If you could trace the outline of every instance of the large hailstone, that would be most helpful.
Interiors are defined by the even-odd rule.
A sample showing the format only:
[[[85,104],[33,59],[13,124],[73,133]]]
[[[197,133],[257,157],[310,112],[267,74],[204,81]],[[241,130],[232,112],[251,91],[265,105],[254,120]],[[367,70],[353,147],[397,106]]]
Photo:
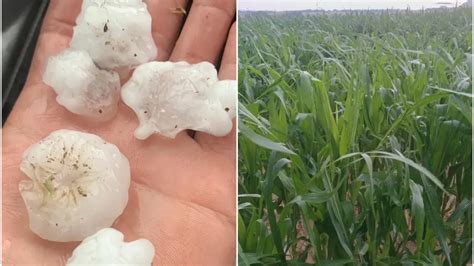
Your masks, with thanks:
[[[153,244],[149,241],[145,239],[141,239],[126,243],[124,241],[124,236],[121,232],[111,228],[105,228],[91,236],[87,237],[73,252],[72,257],[68,260],[66,265],[71,266],[78,265],[104,265],[113,266],[117,265],[138,266],[148,266],[152,264],[155,251]]]
[[[130,185],[130,169],[128,160],[115,145],[106,142],[96,135],[70,130],[57,130],[41,141],[28,148],[24,153],[20,168],[31,180],[21,180],[19,186],[20,192],[27,208],[31,230],[43,239],[62,242],[73,241],[79,241],[105,227],[110,227],[117,217],[123,212],[128,200],[128,189]]]
[[[61,53],[48,59],[47,65],[43,77],[43,81],[48,85],[52,87],[57,94],[57,102],[73,113],[91,118],[95,120],[103,121],[108,120],[114,117],[117,111],[118,102],[120,98],[120,81],[119,76],[116,72],[101,70],[96,66],[86,51],[67,49]]]
[[[157,49],[152,36],[152,20],[145,3],[140,0],[83,0],[82,11],[76,19],[76,24],[70,46],[73,48],[86,51],[90,54],[92,58],[101,68],[110,69],[123,66],[133,67],[152,60],[156,58],[157,54]]]
[[[232,130],[232,119],[235,115],[236,101],[236,81],[227,80],[218,81],[217,72],[213,65],[207,62],[195,64],[189,64],[185,62],[150,62],[136,68],[131,78],[122,88],[122,100],[137,114],[139,121],[139,126],[135,132],[135,137],[139,139],[145,139],[155,132],[173,139],[181,130],[190,129],[205,132],[217,136],[227,135]]]

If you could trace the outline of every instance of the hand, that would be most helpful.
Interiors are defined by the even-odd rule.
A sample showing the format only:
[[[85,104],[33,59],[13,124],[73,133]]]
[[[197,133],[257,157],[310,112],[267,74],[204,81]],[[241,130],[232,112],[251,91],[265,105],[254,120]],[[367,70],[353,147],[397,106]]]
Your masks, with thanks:
[[[232,265],[235,261],[235,129],[226,137],[218,138],[198,132],[193,137],[182,131],[174,140],[155,135],[144,141],[136,140],[132,134],[139,123],[133,111],[121,103],[116,117],[110,122],[93,124],[70,112],[56,102],[54,91],[42,82],[42,73],[48,56],[58,53],[67,47],[71,38],[75,19],[80,11],[81,1],[71,0],[52,0],[44,22],[27,82],[4,127],[3,134],[3,264],[63,265],[79,242],[63,243],[46,241],[35,235],[29,228],[27,211],[18,189],[19,181],[27,178],[19,169],[23,152],[31,145],[58,129],[71,129],[93,133],[118,146],[130,161],[132,180],[127,208],[113,226],[124,233],[126,242],[144,237],[154,243],[156,250],[154,265]],[[186,7],[185,0],[148,0],[149,10],[153,18],[153,35],[158,47],[158,61],[186,61],[193,63],[208,61],[217,64],[224,50],[219,71],[219,79],[235,79],[235,25],[231,25],[235,18],[235,0],[214,1],[208,0],[195,0],[188,15],[172,12],[178,7]]]

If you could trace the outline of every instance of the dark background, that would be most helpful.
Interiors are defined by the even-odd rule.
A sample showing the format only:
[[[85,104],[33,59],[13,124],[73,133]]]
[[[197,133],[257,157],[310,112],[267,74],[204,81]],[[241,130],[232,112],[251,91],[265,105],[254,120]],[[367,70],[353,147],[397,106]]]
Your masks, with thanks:
[[[50,0],[2,0],[2,59],[2,91],[3,95],[2,102],[2,125],[3,125],[11,110],[26,80],[31,62],[42,21]]]

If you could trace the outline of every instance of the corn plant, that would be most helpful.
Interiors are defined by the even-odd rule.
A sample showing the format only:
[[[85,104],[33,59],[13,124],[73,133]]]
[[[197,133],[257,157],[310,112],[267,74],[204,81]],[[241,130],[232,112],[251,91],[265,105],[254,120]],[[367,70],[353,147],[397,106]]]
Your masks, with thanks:
[[[239,20],[239,117],[238,241],[239,265],[273,264],[278,265],[311,264],[322,265],[465,265],[471,261],[472,191],[472,115],[472,58],[471,9],[458,8],[441,12],[367,12],[339,15],[305,15],[299,12],[278,14],[266,13],[241,13]]]

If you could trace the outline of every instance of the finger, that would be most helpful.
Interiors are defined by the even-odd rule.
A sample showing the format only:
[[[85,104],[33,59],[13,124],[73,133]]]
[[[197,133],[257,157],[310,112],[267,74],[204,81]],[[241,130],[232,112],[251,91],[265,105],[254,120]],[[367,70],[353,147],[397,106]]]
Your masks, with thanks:
[[[158,56],[157,60],[162,61],[168,60],[170,56],[184,22],[187,4],[187,0],[147,0],[148,9],[152,17],[152,34],[158,49]]]
[[[236,23],[234,22],[229,32],[228,38],[226,44],[219,72],[219,79],[222,80],[229,79],[236,80],[236,47],[237,43],[236,34]]]
[[[205,0],[195,0],[192,5],[189,16],[186,21],[176,44],[170,58],[171,61],[178,61],[183,60],[192,63],[196,63],[206,61],[216,64],[220,57],[226,41],[228,32],[235,15],[235,0],[223,0],[219,1]]]
[[[43,28],[49,31],[65,31],[61,33],[63,33],[66,35],[72,36],[72,28],[75,24],[75,19],[79,14],[81,9],[82,1],[72,0],[51,0],[48,10],[43,23]]]
[[[67,47],[72,36],[75,19],[80,11],[81,5],[81,1],[71,0],[52,0],[45,16],[40,34],[37,43],[37,45],[32,62],[29,75],[25,87],[29,87],[28,85],[38,83],[42,81],[41,75],[47,59],[50,55],[56,54]]]
[[[171,61],[179,61],[183,60],[192,63],[196,63],[204,61],[208,61],[215,64],[221,54],[226,38],[229,27],[233,20],[235,15],[235,1],[229,0],[215,2],[210,0],[198,0],[193,3],[188,17],[182,30],[178,40],[174,48],[170,58]],[[179,133],[177,137],[193,134],[188,131]]]
[[[235,158],[236,134],[235,125],[236,127],[235,119],[234,119],[232,131],[226,136],[222,137],[216,137],[206,133],[200,132],[195,133],[195,139],[202,147],[206,148],[210,148],[214,150],[220,150],[226,151],[228,156],[231,156],[231,158]],[[235,79],[236,75],[236,28],[234,23],[229,33],[228,39],[226,45],[219,73],[219,77],[221,80],[226,79]]]

